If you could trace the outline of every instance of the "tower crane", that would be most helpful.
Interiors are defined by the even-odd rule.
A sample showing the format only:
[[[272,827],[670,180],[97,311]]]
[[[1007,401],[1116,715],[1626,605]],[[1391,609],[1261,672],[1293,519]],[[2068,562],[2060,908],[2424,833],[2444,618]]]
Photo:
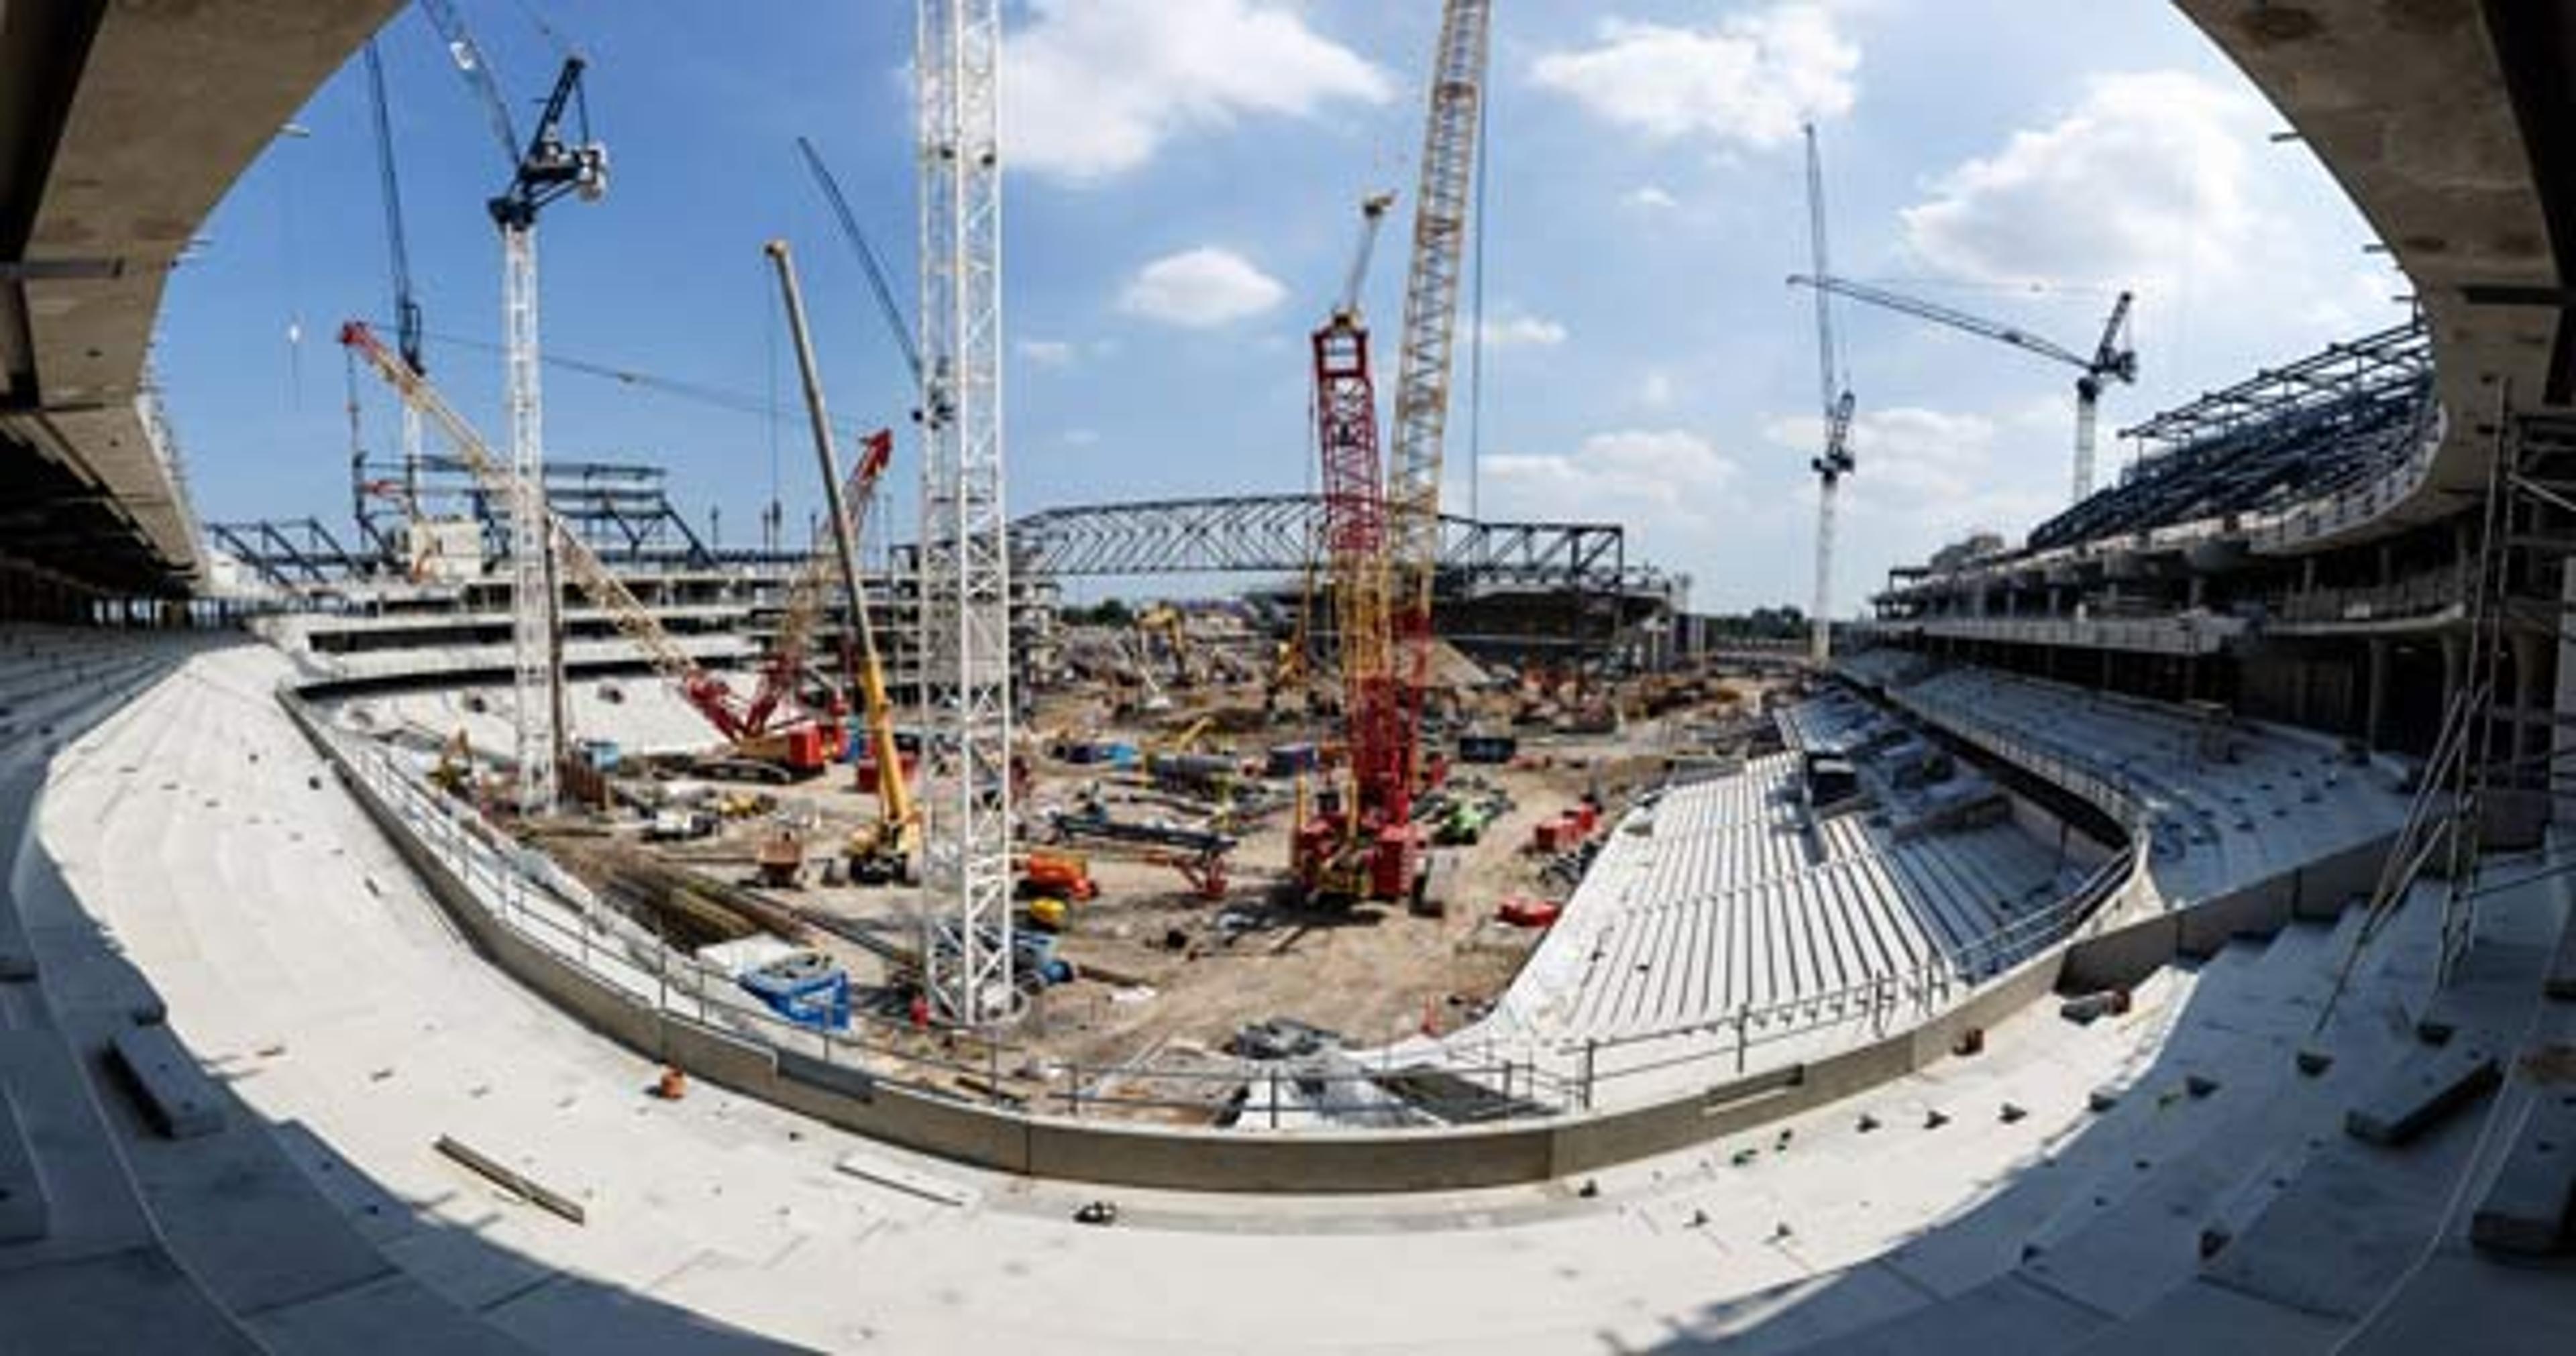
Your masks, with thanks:
[[[1822,453],[1810,463],[1819,480],[1815,572],[1810,620],[1810,662],[1821,669],[1831,658],[1832,576],[1840,481],[1857,467],[1849,443],[1856,401],[1840,371],[1832,324],[1831,291],[1819,287],[1815,292],[1824,441]],[[1813,123],[1805,127],[1811,248],[1815,277],[1831,277],[1824,180],[1818,137]]]
[[[1406,703],[1403,767],[1407,794],[1420,779],[1418,728],[1430,667],[1433,598],[1439,560],[1441,483],[1457,305],[1478,154],[1489,49],[1491,0],[1446,0],[1432,71],[1418,188],[1394,412],[1396,427],[1387,487],[1391,574]]]
[[[540,812],[552,808],[563,740],[557,604],[544,494],[536,229],[541,211],[570,193],[595,202],[608,190],[608,158],[604,146],[589,137],[582,87],[586,63],[579,55],[567,55],[530,138],[523,144],[493,75],[451,0],[421,0],[423,10],[446,44],[452,60],[482,106],[512,175],[504,189],[486,204],[502,238],[506,405],[510,427],[514,685],[522,812]],[[579,139],[567,142],[563,121],[572,111],[581,125]]]
[[[920,553],[922,701],[932,729],[925,760],[948,759],[948,772],[925,793],[929,898],[953,904],[953,920],[925,939],[927,998],[943,1019],[974,1027],[1005,1020],[1015,1009],[1012,742],[1011,564],[1004,478],[1002,359],[1002,179],[998,110],[1002,25],[1000,0],[918,0],[915,65],[919,162],[921,419],[923,437]],[[943,933],[954,938],[953,951],[936,945]]]
[[[2099,400],[2109,382],[2135,384],[2139,359],[2128,341],[2128,326],[2134,298],[2132,292],[2120,292],[2091,355],[2083,354],[2011,325],[1976,317],[1954,308],[1822,273],[1790,276],[1789,284],[1835,294],[2000,342],[2078,369],[2072,492],[2076,502],[2088,497],[2093,490]]]
[[[1409,791],[1405,746],[1410,739],[1392,654],[1388,539],[1369,339],[1359,302],[1378,235],[1394,197],[1380,192],[1363,201],[1359,239],[1342,287],[1323,325],[1312,336],[1315,413],[1324,506],[1323,542],[1336,611],[1346,751],[1350,773],[1348,800],[1330,796],[1319,815],[1300,818],[1292,850],[1292,870],[1309,894],[1359,897],[1397,894],[1409,887]]]

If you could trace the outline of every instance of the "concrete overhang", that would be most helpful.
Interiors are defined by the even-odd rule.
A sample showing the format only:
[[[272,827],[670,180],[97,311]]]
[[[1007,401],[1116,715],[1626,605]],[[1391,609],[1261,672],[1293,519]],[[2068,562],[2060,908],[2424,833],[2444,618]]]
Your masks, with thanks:
[[[2438,395],[2453,418],[2422,488],[2346,541],[2457,511],[2457,491],[2482,487],[2503,394],[2521,408],[2566,401],[2567,344],[2562,340],[2563,242],[2554,234],[2550,182],[2576,171],[2525,129],[2567,111],[2534,106],[2535,100],[2564,102],[2563,61],[2541,77],[2511,68],[2541,57],[2563,57],[2572,6],[2549,0],[2175,0],[2177,6],[2243,69],[2338,181],[2415,285],[2431,329]]]
[[[79,531],[111,535],[55,564],[115,590],[136,590],[141,575],[157,573],[159,591],[187,590],[204,574],[197,530],[184,486],[161,453],[146,388],[147,351],[168,273],[209,212],[291,115],[401,3],[393,0],[0,0],[0,214],[0,459],[37,458],[48,464],[25,474],[64,487],[94,515]],[[144,561],[107,571],[95,561]]]

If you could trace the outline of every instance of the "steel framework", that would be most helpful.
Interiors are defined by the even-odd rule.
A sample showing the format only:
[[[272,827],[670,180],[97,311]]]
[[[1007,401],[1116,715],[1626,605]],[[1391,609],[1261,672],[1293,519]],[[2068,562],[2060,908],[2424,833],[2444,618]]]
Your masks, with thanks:
[[[1315,558],[1325,525],[1326,503],[1320,495],[1274,494],[1068,506],[1027,514],[1013,525],[1017,567],[1024,573],[1061,577],[1112,577],[1180,574],[1300,572]],[[1653,584],[1653,571],[1627,562],[1623,527],[1607,523],[1485,522],[1443,514],[1438,558],[1442,579],[1459,584],[1575,588],[1604,592]]]
[[[614,565],[708,568],[719,560],[667,494],[665,468],[647,463],[550,460],[543,472],[545,499],[555,516],[598,555]],[[399,529],[414,518],[471,517],[480,524],[487,557],[498,560],[507,554],[513,537],[508,504],[497,508],[462,457],[430,454],[404,464],[359,460],[352,463],[352,499],[361,539],[381,568],[398,570],[405,553]]]
[[[2258,376],[2124,431],[2144,452],[2114,485],[2032,529],[2030,545],[2043,549],[2173,523],[2249,511],[2331,492],[2414,452],[2435,429],[2439,406],[2432,398],[2429,336],[2419,324],[2386,330]]]
[[[363,572],[364,557],[354,556],[318,518],[306,518],[206,524],[207,532],[221,548],[276,587],[289,590],[341,583]]]
[[[1012,807],[1011,559],[1005,501],[1002,369],[1002,184],[998,114],[1000,0],[919,0],[915,65],[919,157],[920,352],[925,367],[920,551],[924,716],[935,737],[924,796],[929,897],[954,906],[951,948],[925,937],[922,955],[947,959],[930,965],[929,997],[946,1020],[976,1027],[1004,1019],[1015,1009],[1010,858]]]

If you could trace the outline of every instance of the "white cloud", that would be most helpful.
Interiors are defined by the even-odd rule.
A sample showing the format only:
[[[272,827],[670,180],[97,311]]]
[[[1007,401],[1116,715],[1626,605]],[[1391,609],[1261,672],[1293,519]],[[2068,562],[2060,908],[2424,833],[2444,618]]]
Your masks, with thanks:
[[[1994,416],[1905,406],[1859,413],[1849,442],[1858,465],[1845,485],[1846,507],[1854,518],[1869,523],[1873,558],[1914,562],[1973,530],[1998,530],[2012,540],[2065,506],[2072,402],[2049,402]],[[1821,449],[1822,420],[1814,413],[1772,419],[1763,436],[1802,458]]]
[[[1383,103],[1392,98],[1393,84],[1380,68],[1311,29],[1297,5],[1265,0],[1196,0],[1176,5],[1157,0],[1029,0],[1030,20],[1007,39],[1004,56],[1004,142],[1009,165],[1076,183],[1102,180],[1146,164],[1167,140],[1189,131],[1225,127],[1244,114],[1309,117],[1336,102]]]
[[[1127,284],[1118,302],[1122,311],[1159,322],[1189,328],[1215,328],[1271,310],[1286,297],[1286,287],[1234,252],[1216,247],[1200,247],[1160,258],[1143,266]]]
[[[1073,428],[1065,431],[1060,439],[1065,445],[1073,447],[1089,447],[1097,445],[1100,441],[1100,435],[1096,430],[1085,428]]]
[[[1679,558],[1700,548],[1739,507],[1728,495],[1740,466],[1701,435],[1683,430],[1626,430],[1592,434],[1572,453],[1486,456],[1481,467],[1489,516],[1561,519],[1573,516],[1621,521],[1635,528],[1658,559]]]
[[[1640,382],[1637,397],[1640,403],[1651,409],[1661,409],[1669,407],[1677,397],[1676,385],[1670,373],[1662,368],[1653,368],[1648,370]]]
[[[1600,24],[1596,46],[1541,55],[1531,70],[1536,83],[1574,98],[1594,115],[1660,140],[1696,137],[1758,150],[1774,148],[1797,138],[1802,122],[1846,113],[1854,104],[1861,50],[1838,32],[1832,12],[1817,3],[1790,3],[1729,17],[1705,30],[1609,18]]]
[[[1953,276],[1996,282],[2110,282],[2170,294],[2189,276],[2209,281],[2243,267],[2267,216],[2248,151],[2271,117],[2255,94],[2180,71],[2098,76],[2075,109],[2048,126],[2014,133],[1995,154],[1968,161],[1935,181],[1929,199],[1901,212],[1909,246],[1935,269]]]
[[[1515,314],[1501,317],[1488,317],[1483,326],[1483,342],[1488,349],[1505,349],[1525,347],[1554,347],[1563,344],[1569,336],[1565,326],[1553,320],[1524,314]]]
[[[1659,211],[1677,209],[1680,204],[1676,197],[1660,185],[1648,184],[1632,190],[1624,196],[1624,202],[1629,206],[1640,210]]]
[[[1039,366],[1058,368],[1070,366],[1077,356],[1076,346],[1066,340],[1023,339],[1018,341],[1016,347],[1020,356]]]

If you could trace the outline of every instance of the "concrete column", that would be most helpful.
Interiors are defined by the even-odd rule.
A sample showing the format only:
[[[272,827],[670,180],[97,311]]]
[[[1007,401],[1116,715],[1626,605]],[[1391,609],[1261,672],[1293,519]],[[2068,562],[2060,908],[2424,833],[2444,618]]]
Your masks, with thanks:
[[[2364,744],[2374,751],[2381,748],[2385,722],[2385,713],[2391,655],[2391,643],[2383,638],[2372,638],[2367,643]]]
[[[2576,727],[2570,724],[2571,717],[2576,717],[2576,628],[2561,627],[2559,631],[2553,710],[2556,718],[2550,728],[2552,820],[2576,823]],[[2562,563],[2561,602],[2576,606],[2576,557]]]

